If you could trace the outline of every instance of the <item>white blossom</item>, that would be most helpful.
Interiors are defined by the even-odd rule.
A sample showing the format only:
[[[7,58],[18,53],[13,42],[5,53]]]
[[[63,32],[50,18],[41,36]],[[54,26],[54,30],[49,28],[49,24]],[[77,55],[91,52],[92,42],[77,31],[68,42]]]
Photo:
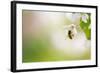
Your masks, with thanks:
[[[83,14],[82,17],[82,21],[86,23],[87,23],[87,19],[89,18],[88,14]]]

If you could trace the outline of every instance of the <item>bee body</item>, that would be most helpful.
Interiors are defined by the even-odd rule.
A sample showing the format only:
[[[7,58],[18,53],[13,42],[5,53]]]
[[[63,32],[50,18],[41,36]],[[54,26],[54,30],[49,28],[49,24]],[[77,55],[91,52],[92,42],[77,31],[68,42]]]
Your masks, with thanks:
[[[70,29],[68,32],[68,37],[71,39],[73,39],[74,35],[72,31]]]

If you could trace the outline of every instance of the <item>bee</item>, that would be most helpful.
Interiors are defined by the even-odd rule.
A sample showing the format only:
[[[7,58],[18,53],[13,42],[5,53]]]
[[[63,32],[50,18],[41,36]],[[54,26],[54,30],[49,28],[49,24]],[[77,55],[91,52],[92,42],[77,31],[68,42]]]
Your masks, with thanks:
[[[74,36],[74,35],[72,31],[70,29],[68,32],[68,36],[71,40]]]
[[[73,39],[77,33],[76,26],[75,24],[70,24],[67,31],[68,31],[67,34],[67,36],[70,38],[68,39]]]

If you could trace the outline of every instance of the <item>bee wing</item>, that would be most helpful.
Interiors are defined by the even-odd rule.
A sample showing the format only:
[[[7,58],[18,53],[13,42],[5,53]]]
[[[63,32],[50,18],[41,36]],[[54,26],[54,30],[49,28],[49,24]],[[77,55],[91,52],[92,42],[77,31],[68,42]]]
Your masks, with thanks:
[[[68,29],[64,29],[64,36],[66,40],[68,36]]]
[[[72,32],[75,36],[77,33],[77,31],[75,27],[72,31]]]

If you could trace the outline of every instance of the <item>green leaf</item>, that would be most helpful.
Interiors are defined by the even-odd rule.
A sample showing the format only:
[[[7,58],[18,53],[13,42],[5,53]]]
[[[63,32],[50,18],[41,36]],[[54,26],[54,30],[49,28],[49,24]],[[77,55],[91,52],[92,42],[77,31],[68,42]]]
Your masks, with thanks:
[[[91,28],[89,28],[89,27],[91,23],[91,15],[88,13],[87,13],[89,17],[87,20],[87,23],[83,22],[81,18],[80,21],[80,26],[82,30],[83,30],[85,34],[87,39],[90,40],[91,38]]]

